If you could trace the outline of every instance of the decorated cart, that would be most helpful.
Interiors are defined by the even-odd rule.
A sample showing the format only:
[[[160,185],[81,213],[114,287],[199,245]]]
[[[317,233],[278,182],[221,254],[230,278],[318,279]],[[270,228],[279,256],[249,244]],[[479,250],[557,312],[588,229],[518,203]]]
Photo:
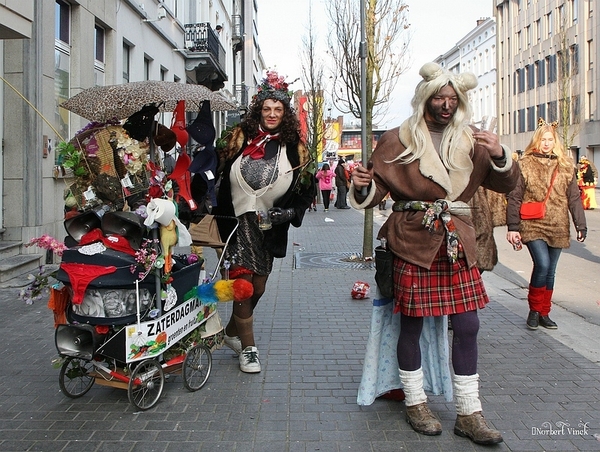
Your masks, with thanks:
[[[59,379],[60,388],[67,397],[82,397],[95,383],[128,390],[129,401],[138,409],[145,410],[154,406],[162,394],[166,374],[182,374],[184,386],[191,391],[199,390],[207,381],[212,367],[211,349],[219,345],[223,334],[216,303],[250,296],[252,285],[241,280],[218,279],[223,267],[223,252],[231,238],[214,237],[213,217],[205,214],[197,225],[183,225],[178,214],[180,202],[185,202],[192,211],[198,207],[189,193],[191,160],[185,150],[189,132],[199,139],[201,130],[185,124],[185,109],[199,110],[209,104],[213,110],[234,109],[232,104],[201,86],[159,82],[142,82],[87,90],[65,102],[64,107],[92,121],[69,142],[59,146],[66,185],[65,208],[66,248],[56,277],[64,286],[53,295],[64,300],[54,310],[65,314],[56,324],[55,343],[62,360]],[[206,279],[203,259],[196,246],[209,246],[219,250],[216,269]],[[181,152],[174,169],[169,174],[157,150],[159,146],[164,154],[180,143]],[[155,120],[156,113],[174,108],[174,117],[170,129]],[[175,249],[187,252],[175,255]]]

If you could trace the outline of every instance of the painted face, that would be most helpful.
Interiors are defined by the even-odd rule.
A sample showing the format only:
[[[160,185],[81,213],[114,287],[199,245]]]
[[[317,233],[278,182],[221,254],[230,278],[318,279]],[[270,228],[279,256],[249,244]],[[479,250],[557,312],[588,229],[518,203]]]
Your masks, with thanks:
[[[263,104],[261,112],[261,118],[260,123],[263,130],[271,132],[276,130],[280,127],[285,110],[285,106],[281,101],[277,101],[272,99],[266,99]]]
[[[540,147],[540,151],[546,154],[551,153],[555,145],[555,141],[553,132],[547,131],[542,135],[539,147]]]
[[[432,122],[442,125],[448,125],[456,112],[458,105],[458,97],[454,88],[450,85],[445,85],[439,92],[428,99],[424,115],[426,120]]]

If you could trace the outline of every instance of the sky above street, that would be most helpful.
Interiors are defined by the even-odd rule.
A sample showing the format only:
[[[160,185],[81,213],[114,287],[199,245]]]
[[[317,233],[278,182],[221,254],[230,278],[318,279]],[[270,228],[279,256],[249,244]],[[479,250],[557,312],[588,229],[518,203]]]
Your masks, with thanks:
[[[411,25],[410,68],[402,75],[394,93],[388,113],[385,118],[380,119],[381,127],[388,128],[396,126],[411,113],[410,102],[416,85],[419,81],[418,71],[423,64],[436,58],[447,51],[476,26],[476,21],[480,18],[493,16],[493,0],[412,0],[406,2],[409,6],[408,20]],[[267,68],[276,70],[291,80],[301,76],[300,57],[303,38],[307,36],[307,28],[309,21],[309,5],[312,1],[313,31],[318,41],[322,42],[324,50],[327,39],[327,23],[328,17],[324,4],[328,0],[258,0],[258,40]],[[295,89],[302,89],[300,82],[289,87]]]

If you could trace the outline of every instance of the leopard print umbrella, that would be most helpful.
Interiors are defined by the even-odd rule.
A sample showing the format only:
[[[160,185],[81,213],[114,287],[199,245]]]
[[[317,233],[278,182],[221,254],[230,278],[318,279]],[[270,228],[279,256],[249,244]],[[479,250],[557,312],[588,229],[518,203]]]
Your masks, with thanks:
[[[237,110],[235,102],[225,98],[221,93],[212,91],[203,85],[188,84],[162,81],[140,81],[120,85],[98,86],[86,89],[64,102],[60,106],[89,120],[103,122],[115,119],[123,119],[127,118],[147,104],[160,104],[160,110],[166,112],[173,112],[179,100],[185,100],[187,111],[198,111],[202,101],[210,99],[211,111]]]

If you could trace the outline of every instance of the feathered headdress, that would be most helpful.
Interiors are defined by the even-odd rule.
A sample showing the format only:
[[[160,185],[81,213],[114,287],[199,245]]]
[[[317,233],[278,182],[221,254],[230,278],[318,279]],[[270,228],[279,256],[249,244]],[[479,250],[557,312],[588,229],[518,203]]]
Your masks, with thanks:
[[[288,86],[296,81],[297,79],[290,83],[286,82],[284,77],[279,75],[276,71],[266,71],[266,77],[262,79],[261,83],[257,88],[257,94],[253,97],[253,101],[262,101],[268,99],[272,99],[280,101],[284,103],[289,104],[293,95],[293,91],[288,90]]]
[[[547,126],[551,126],[555,129],[557,129],[558,125],[558,122],[556,121],[551,122],[553,123],[547,123],[544,118],[541,118],[541,116],[538,120],[538,128],[540,127]]]

